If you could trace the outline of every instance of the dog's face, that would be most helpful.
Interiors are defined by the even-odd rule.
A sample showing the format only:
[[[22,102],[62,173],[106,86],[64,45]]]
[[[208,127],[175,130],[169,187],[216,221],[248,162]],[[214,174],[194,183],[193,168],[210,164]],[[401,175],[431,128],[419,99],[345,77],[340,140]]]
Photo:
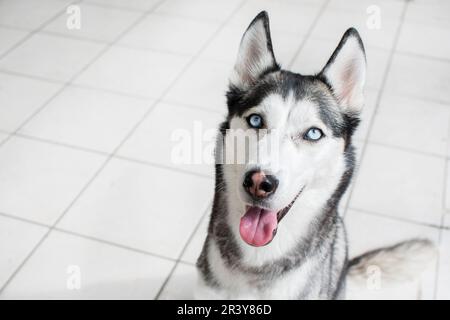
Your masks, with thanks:
[[[314,76],[305,76],[280,69],[273,54],[267,14],[263,11],[252,22],[243,36],[227,95],[229,111],[228,120],[229,132],[247,132],[247,144],[237,145],[225,142],[225,152],[230,154],[234,152],[246,154],[245,161],[238,163],[224,164],[224,171],[228,190],[235,193],[244,208],[240,214],[240,234],[243,240],[254,247],[268,244],[275,235],[278,224],[294,203],[302,200],[302,193],[315,190],[334,191],[345,170],[345,152],[351,141],[351,137],[358,123],[358,115],[363,104],[362,92],[365,78],[365,57],[363,45],[357,31],[351,28],[347,31],[329,61],[320,73]]]

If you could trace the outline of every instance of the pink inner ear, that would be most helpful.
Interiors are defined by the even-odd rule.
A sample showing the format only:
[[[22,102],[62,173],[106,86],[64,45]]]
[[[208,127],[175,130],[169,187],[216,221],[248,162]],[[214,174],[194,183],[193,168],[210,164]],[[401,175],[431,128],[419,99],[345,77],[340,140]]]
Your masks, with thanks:
[[[255,70],[258,66],[257,67],[258,62],[257,59],[262,59],[259,57],[261,57],[263,53],[260,46],[256,43],[252,42],[249,47],[248,49],[248,53],[244,58],[244,67],[241,71],[241,76],[244,82],[249,83],[251,83],[255,81],[254,77],[257,70]]]
[[[358,76],[358,72],[357,67],[358,63],[357,59],[353,59],[347,63],[340,76],[340,86],[337,93],[340,101],[343,105],[352,106],[358,106],[363,103],[361,94],[357,91],[362,89],[358,85],[358,79],[354,78]]]
[[[356,30],[349,30],[344,36],[339,45],[333,54],[334,58],[324,67],[323,72],[338,99],[340,104],[347,109],[359,112],[363,104],[363,90],[365,79],[366,68],[365,63],[365,55],[358,36]]]
[[[355,83],[353,75],[354,75],[355,69],[354,71],[353,61],[349,62],[344,69],[344,71],[341,76],[341,81],[342,87],[340,88],[339,97],[341,101],[346,101],[347,103],[350,98],[351,98],[352,92],[354,88]]]

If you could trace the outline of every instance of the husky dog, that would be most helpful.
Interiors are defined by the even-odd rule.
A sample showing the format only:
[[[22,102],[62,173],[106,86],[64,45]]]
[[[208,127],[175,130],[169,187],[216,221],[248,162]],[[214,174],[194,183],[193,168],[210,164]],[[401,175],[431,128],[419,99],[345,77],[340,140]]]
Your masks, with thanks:
[[[347,255],[347,243],[344,225],[338,213],[338,203],[350,183],[355,163],[352,136],[359,122],[359,116],[363,103],[363,91],[366,69],[365,49],[356,29],[348,29],[321,72],[315,75],[302,75],[281,69],[275,58],[272,46],[267,12],[261,12],[251,23],[243,36],[227,93],[228,116],[220,128],[221,135],[226,137],[230,130],[263,131],[250,147],[264,149],[264,142],[272,136],[272,131],[277,131],[278,154],[275,162],[274,153],[266,152],[257,162],[235,163],[216,163],[216,179],[215,196],[206,239],[197,264],[200,277],[196,298],[213,299],[337,299],[344,297],[347,277],[357,280],[365,275],[367,266],[376,265],[385,273],[394,270],[408,277],[414,277],[421,267],[433,254],[432,244],[425,240],[411,240],[392,247],[376,250],[349,261]],[[228,151],[229,144],[217,142],[216,154],[222,155]],[[388,266],[389,260],[396,266]]]

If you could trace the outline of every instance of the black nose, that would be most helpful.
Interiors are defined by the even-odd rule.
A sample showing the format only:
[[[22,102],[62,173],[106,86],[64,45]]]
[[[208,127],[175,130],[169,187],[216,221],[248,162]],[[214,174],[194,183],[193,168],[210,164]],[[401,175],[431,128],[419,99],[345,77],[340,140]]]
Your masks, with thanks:
[[[266,179],[261,182],[259,188],[265,192],[269,193],[273,191],[274,191],[276,184],[275,180],[277,180],[272,176],[266,176]]]
[[[278,185],[278,179],[273,175],[267,175],[262,171],[258,170],[248,171],[244,178],[243,185],[244,189],[254,198],[267,198],[270,194],[274,193]]]

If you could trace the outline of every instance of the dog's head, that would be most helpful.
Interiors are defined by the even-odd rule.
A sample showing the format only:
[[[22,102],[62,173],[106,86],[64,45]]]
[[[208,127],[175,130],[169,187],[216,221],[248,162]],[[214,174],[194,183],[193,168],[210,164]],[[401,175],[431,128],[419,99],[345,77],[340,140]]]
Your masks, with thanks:
[[[255,153],[257,160],[223,165],[228,190],[235,194],[237,201],[241,201],[240,224],[240,234],[243,240],[254,247],[268,244],[274,236],[279,222],[295,202],[301,201],[304,193],[325,192],[328,198],[336,190],[345,172],[346,153],[350,147],[352,135],[359,121],[358,116],[363,104],[363,91],[366,64],[363,44],[356,29],[347,30],[335,51],[320,73],[312,76],[305,76],[281,69],[276,60],[272,46],[267,13],[262,11],[251,23],[243,36],[232,75],[227,96],[229,110],[227,128],[233,131],[243,130],[254,134],[254,138],[247,139],[243,150],[225,142],[225,152]],[[317,200],[323,206],[323,200],[318,195]]]

